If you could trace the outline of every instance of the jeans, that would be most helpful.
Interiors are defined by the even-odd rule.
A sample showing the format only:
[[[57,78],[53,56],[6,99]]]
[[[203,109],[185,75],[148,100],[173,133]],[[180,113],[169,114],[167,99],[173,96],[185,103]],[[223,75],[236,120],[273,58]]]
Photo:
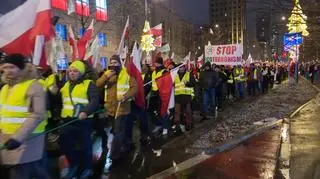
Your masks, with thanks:
[[[240,98],[244,97],[245,89],[244,82],[237,82],[236,85],[237,90]]]
[[[92,140],[91,135],[93,131],[93,124],[92,120],[88,119],[86,120],[78,121],[73,124],[68,126],[64,128],[60,137],[60,146],[62,151],[66,156],[66,157],[70,163],[70,167],[74,167],[82,164],[83,168],[86,169],[92,169],[92,160],[93,156],[92,147]]]
[[[216,93],[215,88],[210,88],[212,89],[204,90],[203,91],[203,109],[205,114],[208,114],[209,113],[209,109],[210,105],[212,106],[214,110],[213,111],[215,112],[216,107],[215,94],[216,96],[215,91]]]
[[[149,134],[149,126],[147,114],[146,110],[142,108],[137,106],[134,104],[132,104],[132,108],[130,118],[130,122],[126,123],[128,124],[127,128],[127,132],[126,136],[130,139],[132,139],[132,135],[133,123],[136,119],[138,117],[140,121],[140,130],[142,135],[148,136]]]
[[[39,179],[48,179],[50,178],[47,171],[43,165],[42,159],[34,162],[16,165],[0,166],[0,178],[7,179],[34,179],[32,178]]]

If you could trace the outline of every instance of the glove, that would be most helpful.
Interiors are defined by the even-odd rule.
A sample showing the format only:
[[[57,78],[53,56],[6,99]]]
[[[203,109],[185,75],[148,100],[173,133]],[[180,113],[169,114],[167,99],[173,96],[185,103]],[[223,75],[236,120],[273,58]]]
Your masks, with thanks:
[[[10,138],[7,142],[6,141],[4,145],[7,150],[14,150],[18,148],[19,146],[20,148],[21,143],[20,142],[16,140],[11,138],[11,140]]]

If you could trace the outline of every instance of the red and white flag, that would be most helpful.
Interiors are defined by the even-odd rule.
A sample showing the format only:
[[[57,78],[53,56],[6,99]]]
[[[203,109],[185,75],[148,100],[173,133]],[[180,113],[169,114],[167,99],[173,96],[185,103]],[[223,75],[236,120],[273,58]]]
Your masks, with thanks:
[[[196,65],[198,69],[202,68],[202,67],[204,63],[204,57],[203,59],[204,55],[203,54],[202,55],[198,57],[197,62],[196,64],[198,65]]]
[[[100,47],[101,47],[99,43],[99,39],[98,36],[96,36],[92,43],[91,44],[91,45],[88,52],[86,54],[84,60],[89,61],[93,66],[95,69],[97,66],[99,57]]]
[[[38,44],[43,45],[41,38],[47,40],[54,36],[54,31],[52,27],[51,18],[51,0],[27,0],[26,2],[9,12],[0,17],[0,50],[7,54],[18,53],[28,56],[33,55],[37,37],[38,36],[43,36],[38,38]],[[42,56],[43,52],[40,56]]]
[[[72,47],[73,52],[72,55],[72,59],[74,60],[79,59],[83,60],[85,57],[86,51],[89,44],[89,41],[91,41],[93,37],[94,25],[94,20],[92,20],[92,21],[88,28],[82,37],[78,40],[76,40],[75,35],[74,35],[71,27],[69,27],[69,43]]]
[[[121,38],[117,53],[119,55],[120,55],[124,47],[124,44],[125,38],[128,34],[129,30],[129,17],[128,15],[127,19],[123,32]]]
[[[151,33],[154,34],[152,35],[156,37],[161,36],[163,35],[163,31],[162,24],[161,22],[160,24],[156,26],[151,28]]]
[[[160,115],[161,117],[165,117],[169,112],[169,108],[170,109],[174,108],[175,103],[174,98],[174,82],[179,69],[183,64],[173,69],[168,73],[164,74],[163,76],[156,80],[157,86],[158,86],[161,100],[161,106]]]
[[[128,71],[129,75],[137,81],[138,88],[138,92],[135,98],[135,101],[136,105],[142,108],[144,108],[146,107],[145,102],[144,85],[144,81],[142,77],[141,63],[142,57],[142,50],[137,48],[137,43],[135,42],[130,59],[128,66]]]

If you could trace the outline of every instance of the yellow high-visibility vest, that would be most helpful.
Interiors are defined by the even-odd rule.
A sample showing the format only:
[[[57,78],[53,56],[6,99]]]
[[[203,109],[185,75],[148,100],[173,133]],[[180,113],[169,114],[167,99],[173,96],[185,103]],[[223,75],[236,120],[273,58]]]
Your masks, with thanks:
[[[51,75],[47,77],[45,81],[45,86],[46,84],[47,89],[51,89],[57,82],[56,81],[56,74],[51,74]]]
[[[75,105],[79,104],[83,105],[87,105],[89,102],[87,94],[89,86],[91,82],[91,80],[84,80],[83,82],[76,85],[75,86],[72,91],[71,93],[70,91],[70,82],[67,82],[63,87],[61,90],[62,97],[63,101],[63,108],[61,114],[61,116],[62,118],[73,117],[75,108],[74,110]]]
[[[235,77],[234,77],[236,81],[246,81],[245,77],[245,73],[244,69],[236,69],[235,72]]]
[[[28,80],[14,85],[10,90],[8,85],[6,85],[1,89],[0,96],[0,114],[1,118],[0,123],[0,129],[3,133],[12,135],[16,133],[23,125],[26,120],[28,120],[30,113],[28,110],[29,104],[30,106],[30,101],[27,96],[28,91],[31,86],[36,80]],[[47,120],[43,120],[32,133],[41,133],[45,131],[45,127],[47,124]]]
[[[127,69],[123,67],[119,75],[118,74],[117,85],[117,99],[119,99],[129,91],[130,87],[130,76],[127,71]],[[107,84],[105,87],[105,103],[107,100]]]
[[[157,85],[156,80],[157,79],[161,77],[164,71],[165,70],[160,70],[159,72],[153,71],[152,76],[152,91],[158,91],[159,90]]]
[[[175,95],[191,95],[193,98],[194,94],[194,88],[186,87],[185,83],[190,82],[190,72],[186,72],[181,81],[179,75],[176,76],[175,81]]]
[[[38,81],[42,87],[45,93],[47,93],[48,89],[45,81],[46,80],[40,79]],[[48,118],[51,118],[52,116],[51,112],[48,110],[47,113]]]
[[[122,69],[118,77],[117,82],[117,99],[120,99],[122,97],[129,91],[130,87],[130,75],[128,73],[126,68],[122,68]]]

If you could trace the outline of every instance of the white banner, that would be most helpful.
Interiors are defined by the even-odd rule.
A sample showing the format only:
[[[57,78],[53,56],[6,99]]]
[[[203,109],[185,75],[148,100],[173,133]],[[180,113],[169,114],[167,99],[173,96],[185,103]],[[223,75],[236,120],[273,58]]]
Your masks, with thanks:
[[[209,61],[215,63],[213,64],[222,65],[241,65],[242,63],[243,45],[241,44],[218,45],[212,45],[208,44],[210,45],[205,46],[205,57],[206,61]]]

